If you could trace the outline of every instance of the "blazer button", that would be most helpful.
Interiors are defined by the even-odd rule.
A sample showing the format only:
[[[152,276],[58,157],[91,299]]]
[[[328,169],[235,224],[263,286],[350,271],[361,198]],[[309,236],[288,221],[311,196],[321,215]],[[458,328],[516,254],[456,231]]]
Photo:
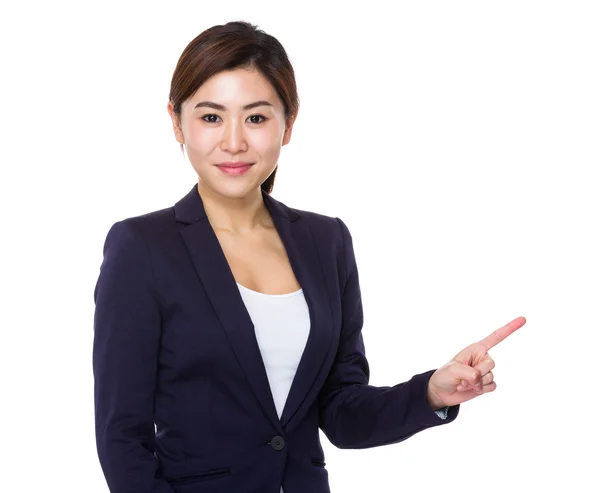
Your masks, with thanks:
[[[276,436],[271,440],[270,445],[271,445],[273,449],[278,451],[283,449],[285,446],[285,442],[282,436]]]

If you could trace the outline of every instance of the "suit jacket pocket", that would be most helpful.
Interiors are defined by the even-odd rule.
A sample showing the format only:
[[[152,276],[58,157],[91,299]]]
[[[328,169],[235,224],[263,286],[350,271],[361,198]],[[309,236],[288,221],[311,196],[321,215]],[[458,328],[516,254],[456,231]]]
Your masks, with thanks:
[[[324,467],[325,467],[326,463],[325,462],[322,458],[311,458],[311,460],[312,464],[317,466]]]
[[[222,467],[224,468],[213,469],[186,476],[174,478],[169,480],[169,483],[174,486],[188,484],[229,476],[231,475],[230,467]]]

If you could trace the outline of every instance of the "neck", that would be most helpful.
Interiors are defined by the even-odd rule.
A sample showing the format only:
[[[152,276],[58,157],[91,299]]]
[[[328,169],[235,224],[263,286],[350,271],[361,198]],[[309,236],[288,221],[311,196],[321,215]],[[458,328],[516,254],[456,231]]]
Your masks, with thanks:
[[[259,188],[243,197],[226,197],[218,194],[209,188],[205,186],[199,181],[198,186],[198,190],[204,206],[206,214],[213,228],[238,234],[253,232],[258,228],[263,228],[272,225],[271,218],[262,198],[262,190]]]

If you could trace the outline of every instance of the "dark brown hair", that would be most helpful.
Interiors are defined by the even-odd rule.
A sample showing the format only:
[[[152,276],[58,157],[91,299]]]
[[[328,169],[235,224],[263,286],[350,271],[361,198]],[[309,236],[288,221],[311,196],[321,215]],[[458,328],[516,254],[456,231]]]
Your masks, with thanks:
[[[172,77],[169,98],[173,103],[174,112],[181,117],[181,104],[193,95],[206,80],[222,71],[244,68],[257,70],[271,83],[284,104],[286,123],[297,115],[299,107],[299,100],[293,68],[283,47],[277,39],[247,22],[241,21],[231,21],[226,24],[214,26],[204,31],[189,43],[180,56]],[[270,194],[273,188],[277,167],[260,186],[265,192]]]

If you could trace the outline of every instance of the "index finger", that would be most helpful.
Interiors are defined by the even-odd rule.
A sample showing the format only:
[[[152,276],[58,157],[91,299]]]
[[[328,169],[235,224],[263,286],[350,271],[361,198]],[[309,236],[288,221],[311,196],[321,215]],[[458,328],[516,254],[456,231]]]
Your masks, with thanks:
[[[491,334],[482,340],[481,342],[486,348],[488,350],[495,346],[521,327],[526,323],[526,318],[521,316],[515,319],[504,326],[496,330]]]

